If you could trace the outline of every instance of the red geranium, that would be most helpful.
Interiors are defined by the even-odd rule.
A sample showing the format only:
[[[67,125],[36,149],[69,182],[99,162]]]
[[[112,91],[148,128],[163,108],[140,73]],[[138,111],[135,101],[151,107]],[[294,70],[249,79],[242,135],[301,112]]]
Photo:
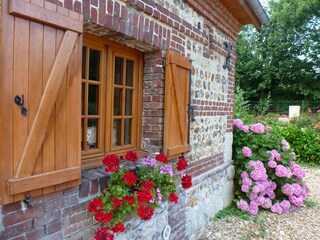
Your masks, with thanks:
[[[110,155],[106,155],[103,159],[102,161],[104,165],[106,165],[105,171],[108,172],[115,172],[119,171],[120,167],[120,162],[119,158],[116,154],[112,154]]]
[[[130,161],[135,162],[138,160],[138,156],[136,152],[134,151],[128,151],[125,156],[125,159]]]
[[[176,166],[177,170],[180,171],[185,170],[188,166],[188,165],[187,161],[183,158],[181,158],[183,157],[179,158]]]
[[[103,203],[101,199],[99,198],[95,198],[89,203],[88,207],[88,211],[91,212],[100,211],[103,207]]]
[[[117,210],[121,207],[122,203],[121,200],[117,199],[119,198],[114,198],[112,201],[114,209]]]
[[[178,199],[179,199],[177,195],[173,192],[171,192],[168,199],[169,201],[174,203],[178,203]]]
[[[133,205],[135,201],[135,198],[132,196],[125,196],[123,199],[123,201],[127,202],[129,205]]]
[[[138,214],[142,220],[147,220],[151,219],[154,213],[154,209],[150,206],[139,206],[138,209]]]
[[[114,236],[110,231],[110,227],[104,227],[102,228],[101,228],[97,230],[96,230],[94,238],[96,239],[94,240],[114,240]]]
[[[187,175],[186,175],[182,177],[181,180],[182,188],[186,189],[191,187],[192,185],[192,180],[191,176]]]
[[[134,172],[126,172],[123,178],[123,179],[128,185],[132,185],[136,184],[137,178],[138,177],[136,177]]]
[[[141,203],[145,203],[149,202],[152,198],[152,192],[149,190],[144,190],[137,192],[138,198],[138,202]]]
[[[147,181],[143,180],[142,183],[143,188],[147,190],[151,190],[154,186],[154,184],[152,180]]]
[[[110,222],[112,218],[112,211],[104,213],[101,211],[97,212],[95,215],[95,219],[99,222]]]
[[[122,222],[118,222],[111,230],[115,233],[124,232],[125,228]]]
[[[167,162],[167,156],[163,153],[160,154],[156,156],[156,160],[160,162],[165,163]]]

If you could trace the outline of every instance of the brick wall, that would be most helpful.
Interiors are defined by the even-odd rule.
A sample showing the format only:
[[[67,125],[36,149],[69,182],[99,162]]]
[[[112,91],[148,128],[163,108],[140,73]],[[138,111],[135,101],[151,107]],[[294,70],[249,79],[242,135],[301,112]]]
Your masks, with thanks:
[[[212,214],[229,203],[232,190],[231,146],[232,142],[232,127],[234,100],[235,72],[235,42],[241,26],[218,0],[118,0],[46,0],[52,3],[83,14],[85,22],[83,31],[121,43],[144,52],[143,87],[143,123],[142,142],[145,149],[151,152],[158,152],[162,149],[163,132],[165,71],[163,62],[166,48],[189,57],[193,60],[191,80],[191,102],[194,106],[195,122],[190,123],[190,139],[191,151],[187,156],[190,166],[188,172],[194,179],[194,187],[186,193],[179,193],[180,205],[169,205],[168,223],[172,228],[171,239],[192,239],[193,235],[188,229],[196,229],[201,225],[193,226],[190,219],[202,224],[210,218],[207,214]],[[0,208],[0,239],[92,239],[94,221],[92,216],[86,209],[89,201],[106,186],[108,176],[102,168],[83,171],[81,186],[33,198],[33,208],[27,208],[21,203],[13,203]],[[204,189],[211,193],[208,197],[214,210],[194,216],[195,212],[207,201],[203,196]],[[224,41],[231,42],[233,48],[231,54],[231,72],[223,68],[227,54]],[[224,204],[215,204],[217,198]]]

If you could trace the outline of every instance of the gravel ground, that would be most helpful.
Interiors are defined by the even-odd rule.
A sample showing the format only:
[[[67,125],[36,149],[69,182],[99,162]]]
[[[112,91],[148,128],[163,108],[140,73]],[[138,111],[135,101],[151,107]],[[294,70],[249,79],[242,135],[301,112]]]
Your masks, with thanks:
[[[310,189],[308,200],[309,204],[306,204],[302,207],[288,214],[279,215],[268,212],[261,213],[247,221],[237,217],[231,216],[227,218],[216,221],[212,221],[204,228],[199,231],[196,240],[211,240],[215,239],[224,240],[228,239],[233,240],[297,240],[320,240],[320,169],[306,168],[307,176],[305,179]]]

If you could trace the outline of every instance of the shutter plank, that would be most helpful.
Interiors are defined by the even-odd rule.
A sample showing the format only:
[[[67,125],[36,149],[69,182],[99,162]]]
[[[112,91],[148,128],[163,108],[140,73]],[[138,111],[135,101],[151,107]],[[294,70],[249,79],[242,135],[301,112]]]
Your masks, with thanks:
[[[65,169],[40,174],[22,178],[16,179],[8,179],[8,191],[10,195],[22,193],[36,189],[40,189],[44,187],[52,186],[81,178],[81,170],[79,166],[77,167],[72,167]]]
[[[83,25],[82,21],[63,15],[36,5],[26,2],[22,0],[10,0],[9,12],[12,14],[18,16],[41,23],[62,29],[76,31],[74,32],[83,33]]]
[[[19,178],[29,176],[31,175],[35,164],[36,158],[38,154],[44,139],[45,135],[53,108],[57,98],[59,88],[60,88],[71,54],[78,36],[77,32],[66,31],[61,45],[53,66],[49,77],[48,82],[39,107],[35,120],[33,124],[24,148],[22,154],[21,158],[16,169],[15,178]]]
[[[190,73],[191,65],[188,59],[173,52],[167,51],[166,77],[165,92],[165,118],[164,125],[165,129],[164,136],[164,151],[170,159],[177,157],[182,153],[184,153],[188,151],[190,147],[188,143],[188,111],[189,89]]]
[[[43,73],[42,84],[43,88],[42,90],[44,93],[50,74],[56,55],[56,34],[57,30],[54,28],[48,26],[44,26],[44,33],[43,56]],[[55,140],[54,133],[55,133],[54,128],[54,123],[55,117],[53,113],[52,113],[49,120],[48,127],[45,138],[44,137],[43,147],[42,152],[43,150],[43,172],[49,172],[54,170],[55,156],[55,147],[54,138]],[[55,187],[47,187],[43,189],[43,194],[49,193],[55,191]]]
[[[1,47],[0,54],[1,57],[0,70],[1,75],[0,80],[0,94],[1,98],[0,105],[0,144],[0,166],[0,206],[13,201],[13,197],[6,195],[6,182],[8,178],[12,176],[14,170],[13,159],[13,147],[7,147],[12,146],[13,140],[13,109],[14,105],[13,101],[14,97],[13,92],[13,39],[14,21],[13,17],[2,13],[4,13],[3,9],[7,9],[8,5],[7,1],[3,1],[0,7],[1,12],[0,17],[2,26],[0,29],[0,47]],[[2,144],[7,143],[9,144]]]
[[[13,74],[14,79],[19,79],[19,81],[14,80],[13,89],[14,95],[24,96],[24,105],[28,109],[30,105],[29,104],[28,84],[29,68],[29,48],[30,22],[24,19],[16,18],[15,21],[14,37],[13,46],[14,51],[13,55],[14,59]],[[21,113],[19,106],[15,105],[13,107],[13,142],[14,140],[13,149],[13,163],[15,167],[17,165],[21,156],[21,152],[28,135],[28,122],[30,118],[30,115],[24,116]],[[24,196],[15,196],[13,201],[17,201]]]
[[[55,170],[65,169],[67,165],[66,163],[67,159],[66,160],[67,144],[66,139],[67,127],[66,125],[67,111],[65,98],[67,94],[67,70],[66,68],[58,93],[55,106],[55,135],[54,133],[55,139],[55,156],[58,161],[55,161]],[[58,51],[62,41],[63,37],[63,31],[57,30],[56,50]],[[56,191],[66,188],[64,183],[60,185],[55,187]],[[70,58],[71,60],[71,55]]]

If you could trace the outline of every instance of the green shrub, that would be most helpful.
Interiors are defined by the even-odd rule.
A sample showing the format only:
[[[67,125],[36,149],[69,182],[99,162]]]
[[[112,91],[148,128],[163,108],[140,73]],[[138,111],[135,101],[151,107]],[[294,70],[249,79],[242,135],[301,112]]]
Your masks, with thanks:
[[[234,105],[234,112],[235,118],[240,118],[240,116],[243,120],[243,117],[249,115],[249,111],[250,107],[249,101],[246,100],[244,95],[245,95],[244,89],[243,91],[238,85],[236,88],[235,100]]]
[[[300,128],[300,125],[289,124],[280,128],[281,133],[291,145],[291,147],[295,150],[297,161],[302,162],[306,162],[312,165],[320,165],[320,134],[316,132],[316,131],[313,127],[305,128]]]

